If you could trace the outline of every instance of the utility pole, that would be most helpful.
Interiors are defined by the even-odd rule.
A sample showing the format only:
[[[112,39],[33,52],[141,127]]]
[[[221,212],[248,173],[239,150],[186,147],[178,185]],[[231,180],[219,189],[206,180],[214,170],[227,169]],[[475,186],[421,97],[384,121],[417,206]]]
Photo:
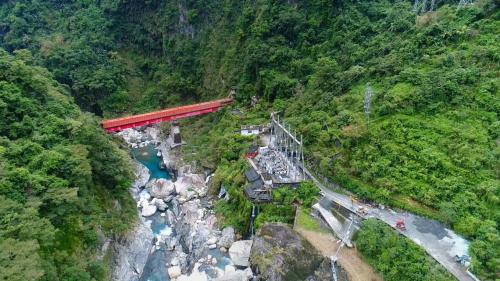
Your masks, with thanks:
[[[336,261],[337,261],[340,250],[342,249],[349,236],[351,227],[354,221],[354,220],[351,216],[351,220],[345,233],[343,237],[341,237],[341,243],[338,248],[336,252],[333,256],[330,257],[331,261],[332,272],[334,280],[337,281],[337,274],[335,266]]]

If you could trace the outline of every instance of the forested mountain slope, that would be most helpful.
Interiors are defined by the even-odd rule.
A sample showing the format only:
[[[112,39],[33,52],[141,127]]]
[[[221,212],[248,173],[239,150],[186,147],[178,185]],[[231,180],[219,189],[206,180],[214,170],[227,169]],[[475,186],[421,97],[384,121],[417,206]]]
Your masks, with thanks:
[[[472,6],[458,9],[455,1],[441,1],[434,12],[415,12],[410,1],[262,1],[170,1],[150,3],[133,2],[121,4],[115,14],[120,42],[140,52],[145,49],[148,57],[163,58],[160,63],[146,59],[142,68],[163,83],[160,89],[152,89],[153,104],[157,105],[185,92],[207,97],[217,93],[224,95],[233,87],[236,91],[236,98],[246,104],[254,94],[260,98],[265,108],[270,103],[273,109],[282,112],[289,123],[305,136],[308,148],[309,161],[318,171],[363,196],[380,202],[398,206],[441,220],[473,240],[471,248],[475,269],[484,278],[495,279],[500,273],[498,223],[500,218],[499,199],[499,108],[499,11],[496,1],[478,1]],[[365,114],[364,105],[369,103],[369,114]],[[367,100],[366,93],[371,90],[371,98]],[[162,75],[158,75],[157,69],[165,70]]]
[[[498,227],[500,221],[499,140],[500,124],[498,116],[500,107],[499,86],[500,32],[498,0],[477,0],[473,5],[457,8],[458,1],[442,0],[431,13],[428,6],[413,10],[413,1],[372,0],[368,1],[275,1],[267,0],[245,1],[178,0],[144,1],[106,0],[93,3],[82,1],[2,1],[0,12],[0,45],[10,51],[25,48],[32,50],[34,63],[47,67],[58,81],[69,86],[69,90],[81,107],[99,114],[116,115],[226,95],[233,88],[241,105],[249,105],[250,96],[260,97],[258,111],[281,111],[288,122],[304,135],[307,147],[308,162],[320,172],[364,197],[403,208],[441,220],[472,240],[473,269],[482,279],[493,280],[500,275],[500,242]],[[365,113],[364,106],[369,106],[369,114]]]
[[[52,76],[46,69],[32,65],[32,58],[29,52],[19,51],[13,57],[0,48],[0,267],[0,279],[12,281],[41,280],[106,280],[109,265],[107,260],[97,260],[96,256],[105,236],[118,235],[128,228],[135,217],[135,207],[127,191],[133,176],[128,156],[102,132],[95,117],[82,113],[74,103],[66,88],[54,80]]]

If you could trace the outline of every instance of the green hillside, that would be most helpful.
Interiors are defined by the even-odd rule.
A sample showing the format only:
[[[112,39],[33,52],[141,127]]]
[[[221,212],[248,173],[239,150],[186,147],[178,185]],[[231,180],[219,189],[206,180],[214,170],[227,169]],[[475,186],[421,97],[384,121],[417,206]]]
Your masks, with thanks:
[[[127,193],[133,176],[128,156],[102,132],[95,117],[82,113],[74,103],[65,87],[58,83],[46,69],[32,65],[32,58],[28,52],[20,51],[13,56],[0,49],[0,266],[0,279],[12,281],[41,280],[106,280],[109,265],[107,260],[97,261],[95,257],[105,235],[109,237],[120,234],[130,227],[136,216],[134,202]]]
[[[23,64],[46,67],[45,78],[63,94],[70,93],[81,109],[105,116],[115,116],[225,96],[234,88],[237,105],[250,114],[242,120],[228,114],[201,119],[191,126],[206,134],[193,141],[206,146],[199,158],[228,167],[219,150],[230,142],[239,151],[229,132],[243,123],[263,122],[271,110],[279,111],[288,123],[304,135],[309,163],[318,172],[363,197],[440,220],[471,240],[470,253],[473,259],[473,271],[483,280],[500,279],[500,200],[499,95],[500,25],[498,0],[477,0],[471,6],[458,7],[458,1],[442,0],[430,11],[430,6],[413,9],[413,1],[372,0],[368,1],[274,1],[270,0],[240,1],[179,0],[169,1],[22,1],[0,1],[0,45],[10,53],[27,48],[32,56],[23,51]],[[46,119],[44,127],[59,121],[56,117],[40,116],[21,118],[18,112],[18,121],[0,124],[7,172],[17,167],[39,170],[51,176],[53,171],[37,162],[46,149],[63,156],[69,150],[58,143],[84,150],[73,155],[79,162],[95,156],[80,147],[88,143],[55,125],[49,128],[31,125]],[[83,114],[69,101],[53,110],[59,118],[69,114],[96,132],[97,122],[87,114]],[[90,170],[87,182],[72,182],[64,172],[66,186],[108,187],[121,186],[123,182],[105,183],[96,168]],[[10,154],[28,149],[4,149],[12,145],[24,146],[18,139],[38,143],[40,148],[19,162]],[[18,204],[27,204],[26,191],[19,192],[17,185],[1,195]],[[40,106],[46,102],[26,89],[26,106]],[[260,98],[257,107],[249,109],[252,95]],[[103,137],[99,142],[113,150],[117,148]],[[11,82],[17,87],[28,87],[16,78]],[[9,61],[22,60],[5,54],[1,59]],[[41,213],[41,218],[53,219],[51,215]],[[109,159],[118,168],[119,162]]]

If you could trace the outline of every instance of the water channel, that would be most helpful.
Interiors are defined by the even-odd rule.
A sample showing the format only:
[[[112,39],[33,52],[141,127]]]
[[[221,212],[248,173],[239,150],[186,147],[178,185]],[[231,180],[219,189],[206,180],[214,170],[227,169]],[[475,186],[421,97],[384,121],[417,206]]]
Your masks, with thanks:
[[[170,251],[167,250],[165,244],[161,242],[160,248],[156,250],[149,256],[140,279],[142,281],[169,281],[170,279],[168,275],[166,263],[172,258],[169,255]],[[163,178],[168,179],[172,178],[166,169],[161,169],[159,164],[162,164],[162,158],[157,149],[151,144],[145,145],[147,146],[132,149],[132,157],[148,168],[150,172],[150,179],[148,180]],[[176,234],[174,229],[166,223],[166,218],[158,212],[145,220],[150,224],[150,226],[153,233],[158,239],[161,236],[175,236]],[[222,253],[217,249],[211,249],[207,253],[218,260],[215,266],[223,270],[224,270],[225,266],[232,264],[232,262],[226,253]],[[140,192],[139,196],[149,199],[150,197],[149,191],[145,189]],[[171,207],[170,203],[167,203],[168,207]],[[212,275],[207,271],[208,276]]]

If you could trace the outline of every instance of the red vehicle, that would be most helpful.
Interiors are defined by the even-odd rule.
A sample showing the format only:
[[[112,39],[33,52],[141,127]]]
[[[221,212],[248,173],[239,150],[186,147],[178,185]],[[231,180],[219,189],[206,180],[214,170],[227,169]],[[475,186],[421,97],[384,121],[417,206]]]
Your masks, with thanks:
[[[400,230],[403,231],[407,230],[406,229],[405,223],[403,219],[398,219],[396,222],[396,223],[395,227]]]

